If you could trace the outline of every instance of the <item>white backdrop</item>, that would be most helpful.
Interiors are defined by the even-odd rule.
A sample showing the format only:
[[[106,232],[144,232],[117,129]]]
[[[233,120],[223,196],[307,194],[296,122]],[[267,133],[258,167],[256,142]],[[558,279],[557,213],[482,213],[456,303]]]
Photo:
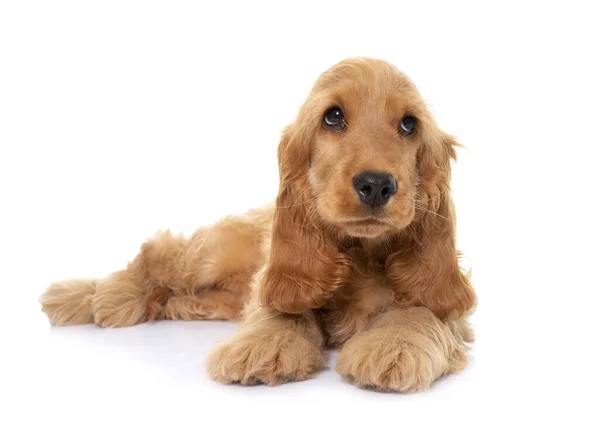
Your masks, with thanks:
[[[455,2],[317,2],[51,1],[22,1],[0,2],[0,169],[1,397],[0,417],[4,420],[229,420],[240,417],[256,420],[411,418],[455,420],[536,419],[548,415],[598,421],[598,318],[598,170],[600,97],[597,13],[590,2],[476,2],[459,4]],[[471,267],[480,303],[474,318],[476,341],[470,366],[461,374],[438,381],[429,392],[407,396],[363,391],[347,384],[331,368],[310,381],[273,388],[216,385],[204,375],[204,358],[214,342],[233,332],[235,324],[220,322],[161,322],[125,329],[101,330],[94,327],[50,328],[36,301],[50,281],[81,276],[102,276],[127,264],[143,241],[160,228],[187,233],[228,213],[240,212],[273,200],[278,184],[275,152],[281,128],[291,121],[319,73],[341,59],[361,54],[391,61],[411,76],[434,110],[441,127],[465,145],[454,170],[453,185],[458,214],[458,241]]]

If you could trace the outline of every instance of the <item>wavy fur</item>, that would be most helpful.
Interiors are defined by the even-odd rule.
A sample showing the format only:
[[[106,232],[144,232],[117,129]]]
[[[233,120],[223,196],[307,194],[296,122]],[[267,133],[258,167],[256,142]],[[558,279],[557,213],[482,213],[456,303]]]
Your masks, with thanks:
[[[426,389],[438,377],[461,370],[467,363],[468,344],[474,340],[467,319],[477,303],[468,275],[460,268],[455,239],[455,217],[450,188],[450,162],[456,158],[456,140],[438,128],[414,84],[393,66],[381,60],[358,58],[340,62],[320,76],[295,120],[284,131],[278,151],[280,186],[275,204],[225,219],[211,226],[198,229],[190,238],[163,233],[143,244],[137,257],[124,269],[99,280],[79,280],[52,284],[40,300],[53,325],[95,323],[104,327],[121,327],[156,319],[242,319],[236,334],[217,345],[206,361],[209,375],[220,383],[271,384],[310,378],[324,367],[326,347],[341,348],[336,370],[353,384],[389,391],[410,392]],[[353,176],[364,170],[386,172],[397,181],[398,190],[384,207],[374,208],[363,205],[352,185]],[[334,130],[323,123],[323,116],[330,107],[342,108],[346,124]],[[419,124],[412,134],[398,132],[402,117],[412,115]]]

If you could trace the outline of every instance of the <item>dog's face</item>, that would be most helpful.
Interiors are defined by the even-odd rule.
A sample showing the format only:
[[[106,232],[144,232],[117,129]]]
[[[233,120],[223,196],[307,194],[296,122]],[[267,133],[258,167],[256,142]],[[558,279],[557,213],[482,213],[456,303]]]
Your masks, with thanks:
[[[345,237],[369,239],[369,242],[349,242],[344,244],[378,251],[385,255],[384,271],[394,290],[394,299],[404,306],[427,306],[442,318],[461,316],[475,305],[475,297],[466,275],[460,271],[455,247],[453,206],[450,194],[450,161],[455,158],[456,141],[437,127],[417,90],[407,77],[390,64],[379,60],[361,58],[344,60],[321,75],[295,120],[284,132],[278,151],[280,183],[274,216],[269,261],[260,285],[260,302],[284,312],[299,313],[322,306],[338,287],[347,281],[358,262],[340,246]]]
[[[339,227],[348,235],[355,237],[374,238],[406,227],[414,219],[419,187],[418,155],[424,142],[433,136],[435,128],[419,93],[407,77],[389,64],[382,62],[352,60],[341,63],[321,76],[300,113],[299,120],[304,128],[310,127],[309,142],[308,182],[315,202],[315,210],[326,223]]]

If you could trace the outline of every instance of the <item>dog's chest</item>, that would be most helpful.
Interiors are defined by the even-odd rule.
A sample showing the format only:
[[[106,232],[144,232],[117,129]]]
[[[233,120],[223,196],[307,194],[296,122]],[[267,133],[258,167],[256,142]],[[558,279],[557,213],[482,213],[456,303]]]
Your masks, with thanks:
[[[380,270],[360,268],[351,278],[338,289],[334,295],[319,312],[324,330],[330,346],[334,347],[342,345],[353,335],[369,328],[376,316],[385,310],[394,305],[392,291],[385,276]]]

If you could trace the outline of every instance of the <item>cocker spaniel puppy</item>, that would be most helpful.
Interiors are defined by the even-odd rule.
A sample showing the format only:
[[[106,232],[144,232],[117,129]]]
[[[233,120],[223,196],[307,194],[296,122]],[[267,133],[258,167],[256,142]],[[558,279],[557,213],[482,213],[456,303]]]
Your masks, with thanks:
[[[321,75],[294,122],[285,129],[278,151],[280,186],[276,204],[224,219],[212,226],[199,229],[188,239],[165,232],[143,244],[139,255],[125,268],[100,280],[75,280],[52,284],[40,300],[51,322],[57,325],[95,323],[104,327],[123,327],[155,319],[242,319],[236,334],[215,347],[206,364],[211,377],[222,383],[271,384],[307,379],[324,366],[326,347],[340,348],[336,371],[358,385],[393,391],[410,392],[427,388],[436,378],[462,369],[467,361],[467,343],[472,342],[472,332],[466,319],[477,302],[467,274],[460,269],[455,242],[455,218],[450,192],[450,161],[455,158],[456,141],[437,127],[413,83],[393,66],[381,60],[360,58],[342,61]]]

